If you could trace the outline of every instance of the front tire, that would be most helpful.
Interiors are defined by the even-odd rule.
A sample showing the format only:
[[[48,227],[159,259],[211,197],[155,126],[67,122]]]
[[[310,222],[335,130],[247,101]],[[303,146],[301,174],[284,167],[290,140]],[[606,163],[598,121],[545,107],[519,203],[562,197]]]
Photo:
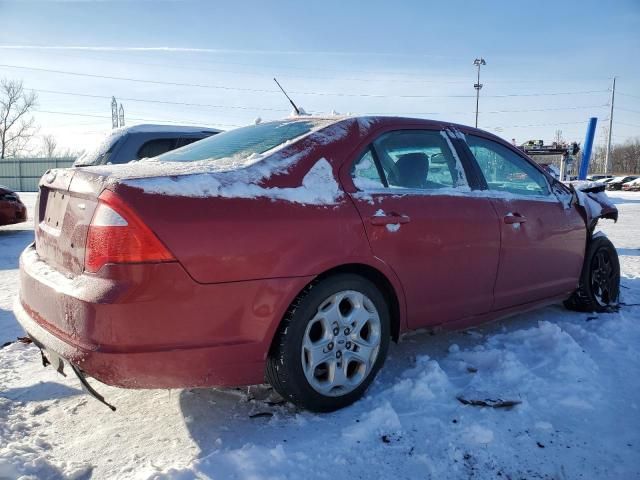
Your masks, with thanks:
[[[584,312],[606,312],[618,306],[620,283],[620,267],[617,252],[610,240],[605,236],[597,236],[592,238],[587,247],[578,289],[572,295],[564,304],[569,309]]]
[[[322,412],[333,411],[351,404],[361,397],[375,377],[385,360],[390,340],[390,322],[388,305],[380,290],[369,280],[354,274],[336,274],[310,285],[294,301],[280,327],[267,361],[266,378],[280,395],[295,404],[311,411]]]

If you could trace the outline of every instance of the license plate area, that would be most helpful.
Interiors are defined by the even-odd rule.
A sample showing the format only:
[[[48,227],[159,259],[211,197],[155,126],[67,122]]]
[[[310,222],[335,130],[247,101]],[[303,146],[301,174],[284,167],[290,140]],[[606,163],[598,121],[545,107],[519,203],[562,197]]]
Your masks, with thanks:
[[[69,195],[65,192],[53,190],[52,191],[48,191],[45,212],[43,217],[41,220],[41,226],[44,226],[46,231],[53,232],[59,232],[62,228],[65,214],[69,200]]]

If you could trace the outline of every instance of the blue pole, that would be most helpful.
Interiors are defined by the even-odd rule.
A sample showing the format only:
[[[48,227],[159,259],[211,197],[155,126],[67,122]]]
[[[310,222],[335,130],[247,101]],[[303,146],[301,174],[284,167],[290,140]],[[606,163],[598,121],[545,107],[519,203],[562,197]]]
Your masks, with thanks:
[[[580,169],[578,179],[581,180],[585,180],[588,172],[589,166],[592,150],[593,142],[595,134],[597,119],[596,117],[591,117],[589,121],[584,144],[583,149],[582,160],[580,165]]]

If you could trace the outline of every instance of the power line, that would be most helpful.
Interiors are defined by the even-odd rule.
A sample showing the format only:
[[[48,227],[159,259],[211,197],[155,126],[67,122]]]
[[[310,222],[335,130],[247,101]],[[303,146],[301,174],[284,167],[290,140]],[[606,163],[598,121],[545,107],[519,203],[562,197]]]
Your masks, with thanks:
[[[156,66],[178,70],[186,69],[200,71],[209,71],[217,73],[224,73],[249,76],[271,78],[274,70],[291,67],[280,66],[256,65],[243,63],[211,61],[206,62],[216,64],[245,66],[271,69],[271,72],[253,72],[237,70],[221,70],[217,68],[204,68],[200,63],[196,66],[177,64],[151,62],[129,61],[113,58],[101,58],[94,55],[90,57],[53,52],[54,55],[72,58],[78,58],[87,60],[122,64]],[[395,78],[391,79],[385,78],[380,79],[357,77],[342,77],[318,75],[308,75],[285,73],[277,75],[286,78],[299,78],[316,80],[320,79],[377,83],[389,81],[396,83],[403,83],[453,85],[467,84],[469,80],[449,80],[445,78],[460,78],[458,77],[446,77],[436,80]],[[491,79],[490,84],[539,83],[557,83],[558,80],[541,79],[535,80],[500,79]],[[359,73],[368,73],[374,75],[408,75],[419,76],[417,73],[362,71]],[[305,70],[320,71],[327,71],[311,68]],[[304,71],[305,67],[295,67]],[[332,71],[342,73],[342,71],[328,69]],[[599,81],[602,79],[592,79],[592,81]],[[101,52],[102,54],[115,52]]]
[[[47,56],[52,55],[93,60],[141,65],[172,67],[183,69],[203,70],[201,63],[221,65],[229,65],[269,69],[266,73],[209,69],[203,69],[220,73],[231,73],[272,77],[275,70],[289,70],[345,73],[360,73],[372,75],[388,75],[422,77],[429,72],[393,70],[382,71],[378,70],[365,70],[361,69],[349,70],[330,68],[322,68],[304,67],[293,65],[261,64],[203,59],[198,59],[198,66],[189,66],[181,64],[156,63],[154,62],[124,61],[119,58],[111,58],[97,57],[96,55],[108,55],[119,57],[141,53],[134,51],[127,52],[106,50],[100,51],[89,50],[90,57],[59,52],[53,48],[47,50]],[[559,79],[529,79],[525,80],[517,79],[491,79],[490,84],[503,83],[557,83]],[[423,78],[412,80],[398,78],[391,81],[396,82],[403,82],[453,84],[467,84],[469,79],[453,80],[424,80]],[[335,77],[312,75],[302,75],[280,74],[284,77],[318,79],[335,79]],[[340,77],[339,80],[349,80],[367,82],[379,80],[367,78],[356,78]],[[593,81],[603,81],[611,77],[593,77],[586,80]],[[24,48],[24,46],[0,46],[1,49]],[[464,78],[463,76],[442,78]],[[586,79],[580,78],[581,83]]]
[[[0,64],[1,67],[37,71],[60,74],[95,78],[135,82],[153,84],[177,86],[182,86],[217,89],[239,91],[244,91],[262,93],[278,93],[274,90],[254,89],[235,87],[220,86],[214,85],[185,83],[179,82],[170,82],[144,79],[140,79],[125,77],[119,77],[86,73],[49,69],[34,67],[18,66],[14,65]]]
[[[629,109],[617,106],[618,107],[615,107],[616,110],[620,110],[628,112],[636,113],[640,114],[640,111],[631,109]]]
[[[200,71],[209,71],[217,73],[225,73],[258,77],[272,78],[273,73],[265,72],[254,72],[235,70],[221,70],[217,68],[207,68],[200,65],[194,66],[175,64],[133,61],[128,61],[117,59],[106,59],[93,56],[89,58],[81,56],[56,53],[56,55],[73,58],[87,59],[93,61],[109,62],[121,64],[139,65],[156,66],[178,70],[186,69]],[[341,77],[317,75],[306,75],[286,73],[278,76],[289,78],[293,78],[335,80],[365,82],[374,82],[390,81],[404,83],[429,84],[437,83],[442,84],[465,84],[469,81],[463,80],[448,80],[444,81],[440,80],[400,79],[380,79],[356,77]],[[229,65],[238,65],[255,67],[255,65],[234,63],[230,62],[207,62],[216,64]],[[378,72],[369,72],[374,75],[403,75],[405,74],[389,72],[387,73]],[[267,65],[257,65],[261,68],[271,68],[272,71],[288,67],[271,67]],[[535,82],[533,81],[522,81],[525,82]]]
[[[253,111],[289,112],[289,109],[284,109],[259,107],[219,105],[203,103],[183,102],[178,102],[150,99],[144,99],[128,97],[117,97],[123,101],[127,101],[156,104],[162,104],[182,106],[191,106],[226,109],[235,109]],[[480,112],[484,114],[513,113],[522,113],[588,109],[605,108],[607,104],[601,105],[594,105],[537,109],[500,110]],[[459,111],[457,112],[373,112],[364,114],[371,115],[449,115],[473,113],[474,112]],[[31,88],[33,92],[92,98],[107,99],[112,98],[107,95],[90,94]]]
[[[485,112],[481,111],[479,112],[485,114],[506,113],[522,113],[537,112],[558,111],[569,110],[590,109],[594,109],[603,108],[608,106],[606,103],[601,105],[582,106],[564,107],[551,108],[537,109],[528,109],[508,110],[504,110],[487,111]]]
[[[518,128],[541,127],[563,125],[582,124],[587,123],[587,121],[577,121],[573,122],[559,122],[543,124],[516,125],[500,125],[496,126],[484,127],[482,128],[488,129],[503,128]]]
[[[143,99],[119,96],[119,100],[128,101],[161,104],[184,106],[194,106],[227,109],[234,109],[260,111],[289,112],[289,109],[282,109],[258,107],[218,105],[202,103],[178,102],[150,99]],[[45,93],[92,98],[108,99],[112,96],[105,95],[89,94],[40,89],[32,89],[31,90],[40,93]]]
[[[240,91],[256,93],[268,93],[279,94],[280,92],[276,90],[256,89],[252,88],[232,87],[219,85],[197,84],[178,82],[168,82],[164,81],[111,76],[42,68],[0,64],[0,67],[21,69],[68,75],[124,81],[152,84],[176,86],[181,86],[201,88],[218,89],[229,91]],[[407,98],[411,99],[422,98],[474,98],[475,95],[388,95],[361,93],[321,92],[292,91],[291,94],[302,95],[325,96],[350,97],[391,98]],[[485,95],[485,97],[497,98],[516,97],[562,96],[567,95],[578,95],[600,93],[605,93],[609,90],[588,90],[590,91],[535,93],[519,94]]]
[[[74,116],[97,118],[111,119],[111,116],[96,114],[83,113],[54,111],[46,110],[32,110],[35,112],[39,113]],[[171,120],[147,118],[133,117],[128,117],[128,119],[132,120],[154,122],[174,123],[198,125],[202,125],[205,122],[198,122],[183,120]],[[232,124],[213,123],[212,125],[227,127],[240,127],[244,125]]]
[[[635,127],[640,128],[640,124],[632,124],[618,121],[618,122],[615,123],[618,124],[626,126]]]
[[[640,99],[640,95],[637,95],[620,92],[616,92],[620,95],[621,95],[634,98]]]

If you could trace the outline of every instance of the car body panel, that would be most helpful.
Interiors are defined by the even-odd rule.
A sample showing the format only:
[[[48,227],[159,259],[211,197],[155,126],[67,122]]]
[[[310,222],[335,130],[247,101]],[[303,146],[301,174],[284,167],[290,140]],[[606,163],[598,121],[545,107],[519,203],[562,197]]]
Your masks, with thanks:
[[[501,227],[500,265],[495,287],[495,310],[526,303],[561,294],[568,296],[575,289],[582,267],[587,236],[584,220],[574,208],[567,208],[558,200],[553,197],[549,199],[501,198],[492,198]],[[503,219],[509,215],[520,215],[527,220],[523,223],[506,224]]]
[[[410,328],[433,326],[453,320],[490,311],[493,303],[493,291],[500,250],[500,232],[495,212],[488,199],[434,194],[372,194],[371,201],[361,199],[354,195],[354,200],[362,216],[373,254],[388,264],[401,279],[407,299],[408,323]],[[376,225],[372,223],[379,212],[391,213],[409,218],[407,224]]]
[[[205,285],[196,284],[177,262],[157,264],[109,265],[102,276],[87,274],[69,278],[43,261],[31,245],[21,256],[20,300],[16,308],[18,318],[30,335],[66,359],[105,383],[133,388],[193,386],[234,384],[242,378],[241,383],[260,383],[267,353],[277,324],[272,319],[282,317],[289,305],[291,292],[301,290],[314,277],[303,277]]]

